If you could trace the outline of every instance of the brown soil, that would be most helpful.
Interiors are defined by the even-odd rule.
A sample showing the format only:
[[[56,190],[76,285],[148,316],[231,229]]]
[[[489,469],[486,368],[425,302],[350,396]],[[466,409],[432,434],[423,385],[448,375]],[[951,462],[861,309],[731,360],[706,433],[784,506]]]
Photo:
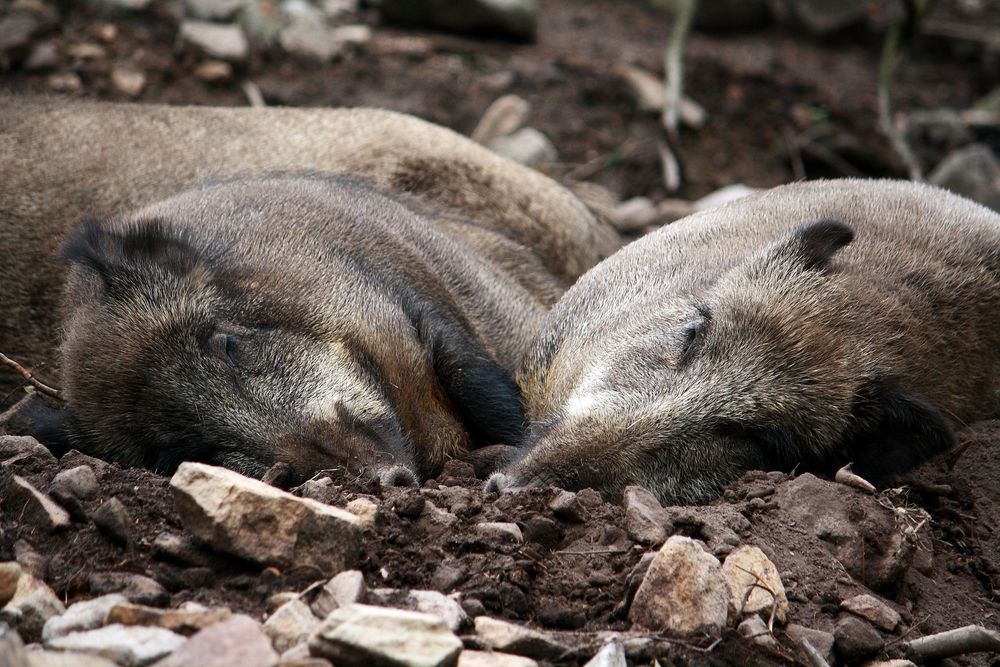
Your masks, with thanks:
[[[514,92],[533,104],[528,123],[546,133],[559,150],[561,163],[545,168],[556,179],[597,181],[620,196],[664,197],[656,149],[657,119],[637,113],[616,71],[623,62],[658,70],[669,21],[633,2],[546,0],[538,44],[521,45],[375,26],[374,42],[349,57],[327,65],[300,62],[274,51],[256,52],[231,83],[215,86],[191,76],[199,56],[174,49],[175,21],[157,11],[112,21],[119,31],[103,59],[76,61],[64,54],[56,71],[76,71],[85,97],[120,99],[107,80],[113,62],[134,63],[149,77],[140,102],[245,105],[239,81],[253,80],[269,104],[379,106],[412,113],[468,134],[495,97]],[[469,468],[456,462],[438,479],[412,491],[338,482],[322,491],[323,499],[339,506],[363,494],[380,504],[377,524],[367,535],[361,567],[370,587],[426,588],[462,593],[468,612],[497,615],[559,631],[628,630],[627,603],[643,572],[634,570],[649,546],[636,543],[626,531],[623,509],[582,492],[583,522],[556,516],[548,506],[557,492],[553,488],[485,498]],[[807,177],[850,175],[898,176],[904,173],[876,126],[875,85],[880,32],[861,28],[821,42],[779,26],[748,33],[693,36],[688,57],[687,92],[710,111],[706,127],[682,133],[679,148],[686,178],[680,196],[695,198],[732,182],[768,187],[797,178],[793,162],[800,157]],[[142,573],[167,588],[172,606],[191,599],[261,616],[274,592],[303,590],[315,577],[309,572],[279,572],[193,547],[185,563],[153,546],[160,533],[183,533],[165,477],[89,461],[99,472],[102,495],[77,509],[77,520],[69,530],[53,533],[8,512],[0,516],[0,561],[13,558],[15,543],[22,539],[44,557],[44,578],[67,602],[93,595],[88,576],[103,571]],[[942,460],[921,467],[903,492],[882,497],[881,503],[929,512],[930,537],[922,539],[918,563],[901,579],[876,591],[896,604],[908,628],[888,635],[887,656],[899,655],[903,639],[976,622],[997,628],[1000,603],[1000,422],[983,422],[965,434],[971,443],[950,470]],[[831,546],[797,524],[782,498],[789,479],[755,473],[730,486],[723,498],[708,507],[677,510],[676,530],[704,539],[722,556],[719,534],[731,531],[744,543],[759,545],[778,566],[790,594],[790,622],[832,630],[841,600],[864,590],[865,576],[851,577],[831,555]],[[965,43],[925,37],[900,73],[894,101],[899,109],[967,107],[1000,82],[989,58]],[[778,633],[783,649],[769,654],[753,651],[731,631],[720,645],[664,643],[679,664],[801,661],[792,643]],[[62,21],[40,39],[53,39],[63,55],[71,44],[95,41],[96,18],[74,3],[64,3]],[[125,547],[104,536],[86,517],[109,498],[119,498],[131,516],[133,537]],[[885,516],[874,499],[845,488],[841,491],[876,554]],[[86,461],[71,452],[57,466],[24,460],[3,466],[47,491],[55,473]],[[14,61],[0,86],[19,91],[44,91],[51,71],[27,72]],[[516,522],[526,537],[523,544],[481,538],[473,527],[484,520]],[[1000,10],[993,8],[973,22],[944,2],[944,19],[1000,25]],[[931,166],[948,146],[927,145],[920,154]],[[955,660],[955,664],[991,664],[988,655]],[[791,148],[806,135],[820,150]],[[979,138],[1000,147],[1000,138],[984,132]]]

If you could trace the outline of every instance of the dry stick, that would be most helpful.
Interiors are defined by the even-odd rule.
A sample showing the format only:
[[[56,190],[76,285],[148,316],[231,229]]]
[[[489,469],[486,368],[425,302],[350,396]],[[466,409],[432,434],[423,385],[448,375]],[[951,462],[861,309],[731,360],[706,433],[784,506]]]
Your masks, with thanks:
[[[20,364],[2,353],[0,353],[0,362],[10,367],[35,388],[39,391],[58,400],[64,400],[62,392],[43,383],[35,377],[30,371]]]
[[[907,652],[910,657],[919,662],[927,662],[940,660],[948,657],[976,652],[1000,652],[1000,632],[989,630],[982,626],[970,625],[964,627],[943,632],[913,640],[907,644]]]
[[[262,108],[267,106],[260,88],[251,80],[246,80],[241,84],[241,88],[245,95],[250,106],[256,108]]]
[[[694,14],[698,6],[698,0],[680,0],[671,34],[669,43],[664,53],[665,89],[664,105],[661,120],[663,126],[666,131],[666,140],[658,143],[658,150],[662,164],[664,185],[669,192],[676,192],[681,186],[681,169],[673,149],[670,144],[676,141],[678,133],[679,108],[683,93],[683,55]]]
[[[807,639],[802,638],[800,643],[813,667],[830,667],[829,663],[822,656],[811,644]]]

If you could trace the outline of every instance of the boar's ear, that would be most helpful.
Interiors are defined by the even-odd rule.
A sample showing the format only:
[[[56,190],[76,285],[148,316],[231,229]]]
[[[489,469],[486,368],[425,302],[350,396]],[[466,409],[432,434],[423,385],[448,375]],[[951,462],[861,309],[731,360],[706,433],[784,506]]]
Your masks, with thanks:
[[[15,435],[31,436],[43,444],[58,457],[71,449],[69,434],[70,418],[69,411],[64,407],[52,407],[35,393],[22,399],[0,416],[0,430]]]
[[[427,304],[406,308],[430,357],[436,377],[476,446],[492,444],[517,444],[524,432],[524,419],[519,388],[510,373],[496,362],[478,339],[462,316],[448,308],[439,309]]]
[[[822,271],[827,267],[834,254],[853,240],[855,232],[850,225],[836,220],[820,220],[800,225],[793,230],[789,237],[779,243],[777,252],[782,255],[789,255],[802,264],[805,270]]]
[[[952,446],[956,442],[952,425],[942,412],[919,397],[902,393],[884,383],[874,383],[860,392],[853,412],[856,428],[845,444],[847,457],[855,462],[854,472],[877,484],[890,482],[897,476]]]
[[[107,288],[114,286],[126,275],[156,267],[178,276],[189,274],[201,262],[201,256],[192,246],[187,234],[171,230],[160,220],[150,220],[137,223],[122,230],[110,230],[95,218],[85,217],[66,238],[59,254],[61,259],[89,268],[99,275]]]

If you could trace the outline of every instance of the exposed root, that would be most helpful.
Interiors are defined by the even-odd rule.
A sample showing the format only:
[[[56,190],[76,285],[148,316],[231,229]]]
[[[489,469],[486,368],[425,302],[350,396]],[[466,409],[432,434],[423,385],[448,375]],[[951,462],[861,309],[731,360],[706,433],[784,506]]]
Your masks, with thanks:
[[[39,380],[26,368],[17,362],[0,352],[0,362],[10,367],[16,372],[33,387],[44,394],[61,401],[65,401],[63,392],[43,383]]]

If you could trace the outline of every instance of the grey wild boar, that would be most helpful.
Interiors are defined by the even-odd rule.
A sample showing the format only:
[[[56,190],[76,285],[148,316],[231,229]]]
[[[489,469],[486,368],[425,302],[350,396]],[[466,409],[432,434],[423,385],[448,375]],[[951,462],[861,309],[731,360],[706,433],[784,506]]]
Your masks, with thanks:
[[[578,276],[617,247],[616,236],[571,194],[539,173],[504,160],[457,134],[407,116],[376,110],[178,108],[3,99],[0,111],[0,242],[10,253],[0,269],[0,351],[31,364],[57,362],[68,403],[70,443],[100,457],[168,472],[184,459],[211,462],[257,476],[275,462],[286,462],[298,479],[324,467],[376,474],[385,481],[405,484],[437,471],[446,459],[484,444],[516,442],[524,420],[513,375],[547,310]]]
[[[719,494],[722,486],[749,469],[831,468],[853,460],[858,473],[880,483],[952,445],[954,427],[1000,413],[1000,214],[940,189],[902,181],[833,180],[786,185],[680,220],[624,248],[580,278],[549,314],[521,377],[529,432],[513,464],[489,482],[493,490],[548,483],[571,489],[594,487],[613,499],[629,484],[645,485],[665,503],[701,502]]]

